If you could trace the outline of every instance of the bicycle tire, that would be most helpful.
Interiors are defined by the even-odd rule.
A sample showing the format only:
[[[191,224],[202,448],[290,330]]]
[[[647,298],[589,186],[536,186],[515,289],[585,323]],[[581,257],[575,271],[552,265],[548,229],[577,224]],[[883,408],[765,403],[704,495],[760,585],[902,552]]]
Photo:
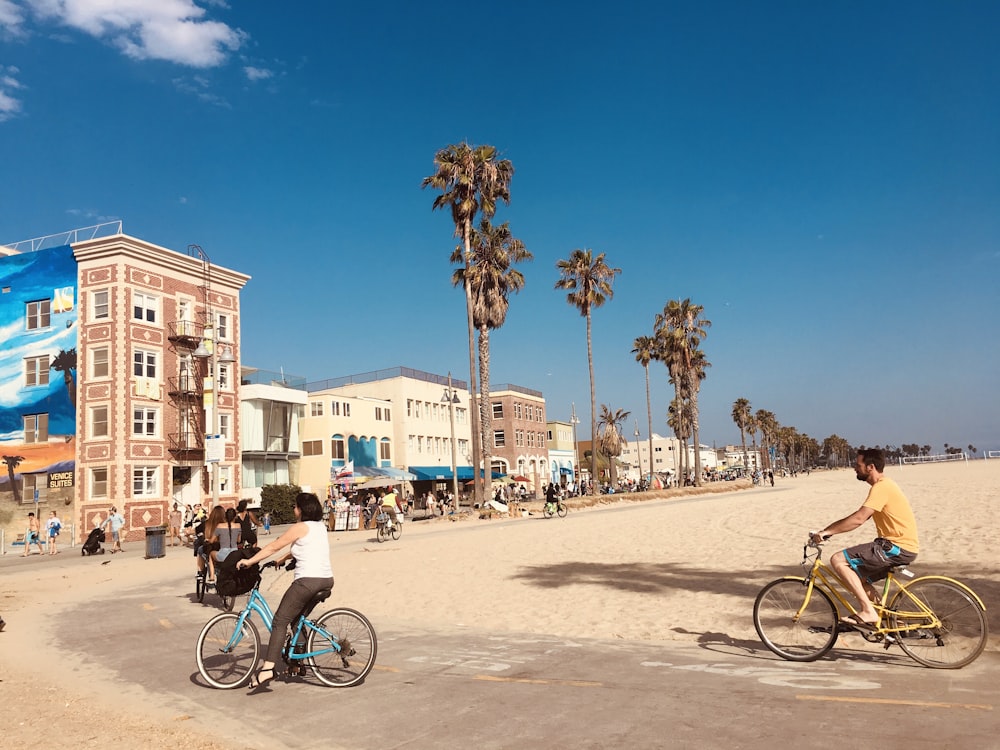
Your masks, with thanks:
[[[560,502],[557,507],[557,513],[559,517],[567,517],[568,509],[566,505]]]
[[[204,574],[196,574],[196,600],[200,603],[204,602],[206,583]]]
[[[401,537],[402,529],[402,525],[399,521],[393,525],[391,532],[392,540],[397,540]]]
[[[551,508],[550,504],[546,503],[543,507],[543,514],[545,518],[552,518],[555,514]]]
[[[236,601],[236,597],[219,594],[222,601],[223,609],[228,612],[232,612]]]
[[[988,625],[984,611],[974,597],[962,587],[947,580],[928,577],[912,581],[895,594],[889,608],[900,612],[890,614],[890,626],[904,628],[921,622],[920,616],[907,616],[902,612],[915,613],[916,607],[909,597],[916,598],[932,611],[940,623],[940,627],[905,631],[895,634],[896,641],[906,654],[924,666],[942,669],[957,669],[974,661],[984,651],[988,638]]]
[[[224,650],[236,632],[241,613],[222,613],[212,618],[203,628],[197,640],[196,659],[199,672],[208,684],[218,689],[235,689],[247,683],[254,671],[260,655],[261,645],[258,630],[249,618],[244,619],[242,627],[242,636],[231,651]]]
[[[797,577],[786,577],[770,582],[758,594],[753,605],[753,622],[759,638],[770,651],[787,660],[802,662],[815,661],[830,651],[838,638],[838,623],[837,610],[827,593],[814,586],[808,606],[797,621],[793,619],[802,606],[806,592],[806,579]]]
[[[320,682],[332,687],[349,687],[362,683],[374,665],[377,653],[377,638],[373,627],[368,619],[357,611],[346,608],[336,608],[325,613],[313,623],[315,629],[310,628],[307,640],[307,650],[311,653],[318,651],[322,653],[308,657],[307,662]],[[330,638],[335,639],[342,650],[336,650]]]
[[[377,528],[377,541],[380,543],[384,542],[388,535],[385,529],[384,525],[380,524]]]

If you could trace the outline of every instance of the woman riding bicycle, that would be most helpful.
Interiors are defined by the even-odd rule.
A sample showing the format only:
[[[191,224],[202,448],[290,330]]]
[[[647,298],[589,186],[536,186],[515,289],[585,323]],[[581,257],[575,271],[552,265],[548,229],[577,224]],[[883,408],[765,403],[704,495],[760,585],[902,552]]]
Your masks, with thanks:
[[[322,522],[323,509],[318,497],[312,493],[299,493],[296,498],[294,511],[297,522],[278,538],[265,546],[251,558],[238,561],[237,568],[243,568],[260,562],[291,545],[290,551],[276,560],[274,564],[280,564],[291,557],[295,560],[294,580],[285,593],[274,615],[265,657],[254,681],[254,687],[264,686],[274,678],[274,667],[281,654],[288,627],[293,620],[319,591],[332,588],[334,584],[327,531]]]

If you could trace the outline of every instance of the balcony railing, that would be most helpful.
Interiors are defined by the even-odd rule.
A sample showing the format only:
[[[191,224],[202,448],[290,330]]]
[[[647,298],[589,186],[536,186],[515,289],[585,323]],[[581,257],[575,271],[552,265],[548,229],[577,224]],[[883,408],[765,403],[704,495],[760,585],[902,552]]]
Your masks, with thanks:
[[[168,337],[170,341],[192,347],[196,347],[202,338],[202,327],[193,321],[185,320],[168,322]]]
[[[168,378],[168,391],[169,395],[176,397],[184,396],[189,397],[195,397],[200,393],[199,378],[192,374],[183,374],[178,376]]]
[[[200,451],[204,450],[203,437],[201,433],[196,431],[182,431],[169,434],[169,450],[176,452],[191,451]]]

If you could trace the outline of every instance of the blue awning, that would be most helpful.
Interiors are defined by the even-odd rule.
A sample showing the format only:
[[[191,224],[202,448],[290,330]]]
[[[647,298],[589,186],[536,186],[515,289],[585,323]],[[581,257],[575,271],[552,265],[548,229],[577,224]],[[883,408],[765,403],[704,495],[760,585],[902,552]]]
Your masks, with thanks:
[[[563,474],[567,474],[572,475],[575,471],[571,468],[564,467],[560,467],[560,473]]]
[[[408,466],[409,471],[416,476],[416,481],[450,481],[453,477],[450,466],[441,467],[439,466]],[[474,471],[472,465],[468,466],[458,466],[456,472],[459,480],[470,480],[474,478]]]
[[[412,473],[392,467],[383,467],[357,466],[354,470],[354,477],[379,478],[387,478],[399,481],[412,481],[418,479]]]

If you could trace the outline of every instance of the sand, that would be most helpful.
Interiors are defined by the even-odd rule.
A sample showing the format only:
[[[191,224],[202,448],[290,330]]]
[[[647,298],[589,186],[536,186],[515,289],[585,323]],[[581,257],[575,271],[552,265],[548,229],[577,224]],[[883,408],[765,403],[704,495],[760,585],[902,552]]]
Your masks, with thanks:
[[[849,469],[776,480],[774,489],[722,483],[705,489],[634,500],[620,498],[588,508],[572,508],[568,517],[406,522],[402,540],[379,545],[366,532],[340,532],[330,536],[338,602],[361,609],[382,628],[532,633],[582,638],[696,642],[710,640],[759,645],[751,620],[752,600],[762,585],[777,576],[798,572],[806,534],[854,511],[868,490]],[[40,650],[51,617],[80,600],[142,585],[151,575],[176,580],[179,593],[190,588],[191,557],[171,551],[163,561],[143,561],[140,543],[95,577],[95,563],[68,549],[54,566],[42,558],[0,562],[0,610],[9,625],[0,636],[0,705],[5,706],[5,740],[16,745],[43,738],[59,747],[87,738],[94,744],[114,743],[127,735],[139,746],[175,741],[192,748],[227,747],[208,740],[181,717],[136,712],[111,725],[101,719],[104,707],[121,703],[122,690],[111,672],[58,670],[55,665],[80,655],[61,655],[53,648]],[[988,650],[1000,651],[1000,573],[992,561],[1000,485],[1000,461],[983,461],[888,468],[909,497],[919,522],[922,552],[912,568],[918,574],[936,573],[957,577],[972,587],[985,601],[992,634]],[[835,539],[830,551],[873,537],[870,525]],[[61,716],[54,728],[44,717]]]

